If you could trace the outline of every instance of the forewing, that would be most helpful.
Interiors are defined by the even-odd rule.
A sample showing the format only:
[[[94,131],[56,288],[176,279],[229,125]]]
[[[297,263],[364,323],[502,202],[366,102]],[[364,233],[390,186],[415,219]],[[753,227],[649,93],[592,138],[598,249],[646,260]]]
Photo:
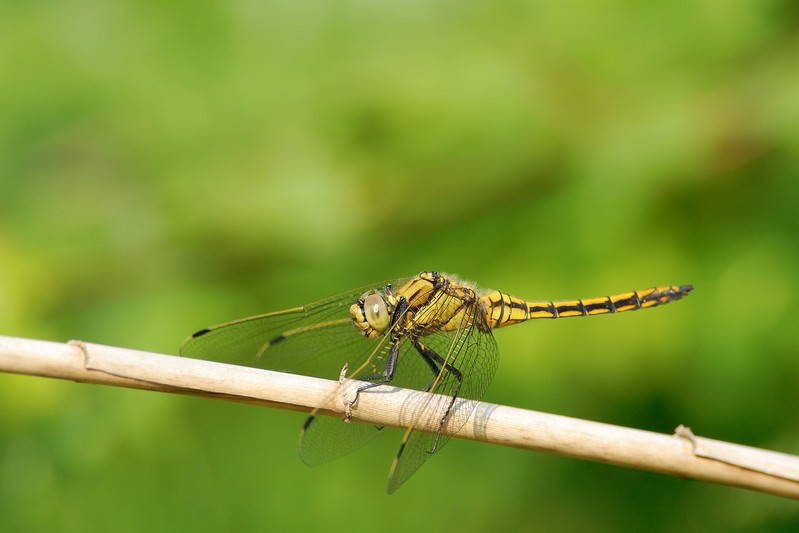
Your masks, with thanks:
[[[184,342],[179,353],[184,356],[258,367],[332,379],[337,379],[345,362],[352,368],[359,366],[371,353],[379,343],[365,338],[356,329],[349,318],[349,308],[366,289],[361,288],[301,307],[246,318],[209,327],[196,333]]]

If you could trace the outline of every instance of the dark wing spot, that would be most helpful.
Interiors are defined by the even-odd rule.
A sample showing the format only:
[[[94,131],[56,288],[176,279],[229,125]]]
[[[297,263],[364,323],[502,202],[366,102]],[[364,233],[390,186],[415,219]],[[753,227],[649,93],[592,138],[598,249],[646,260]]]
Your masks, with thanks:
[[[212,330],[208,328],[204,328],[204,329],[198,331],[193,334],[192,334],[191,338],[197,338],[210,332]]]
[[[269,346],[273,345],[285,339],[285,335],[281,334],[272,339],[266,344]]]

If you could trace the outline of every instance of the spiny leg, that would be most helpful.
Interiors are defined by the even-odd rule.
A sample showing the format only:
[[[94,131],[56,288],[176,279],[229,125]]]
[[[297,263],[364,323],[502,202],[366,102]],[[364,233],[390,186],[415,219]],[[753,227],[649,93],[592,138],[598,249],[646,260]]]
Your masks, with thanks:
[[[413,344],[423,360],[428,366],[432,372],[432,379],[429,384],[425,386],[424,391],[429,392],[439,375],[440,371],[439,363],[436,362],[436,357],[439,361],[441,359],[434,351],[425,345],[422,344],[416,339]]]
[[[429,392],[440,378],[442,368],[452,374],[456,380],[457,384],[444,414],[440,419],[439,426],[432,449],[427,451],[430,455],[436,451],[442,430],[448,419],[458,395],[463,382],[463,373],[440,356],[432,349],[416,340],[414,340],[414,346],[434,373],[434,380],[425,388],[425,392]]]
[[[402,338],[398,337],[393,341],[386,363],[383,373],[378,375],[359,378],[358,379],[372,382],[359,387],[356,391],[356,397],[353,403],[357,402],[358,397],[361,392],[383,384],[386,384],[392,381],[396,372],[398,358],[399,352],[399,348]]]

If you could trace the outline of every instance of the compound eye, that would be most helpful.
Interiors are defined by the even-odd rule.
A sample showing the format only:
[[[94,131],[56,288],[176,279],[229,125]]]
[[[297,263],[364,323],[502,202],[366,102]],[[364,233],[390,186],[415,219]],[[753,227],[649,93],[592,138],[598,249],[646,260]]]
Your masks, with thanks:
[[[378,332],[382,332],[386,330],[390,324],[390,316],[384,298],[378,294],[370,294],[364,300],[364,309],[365,317],[370,326]]]

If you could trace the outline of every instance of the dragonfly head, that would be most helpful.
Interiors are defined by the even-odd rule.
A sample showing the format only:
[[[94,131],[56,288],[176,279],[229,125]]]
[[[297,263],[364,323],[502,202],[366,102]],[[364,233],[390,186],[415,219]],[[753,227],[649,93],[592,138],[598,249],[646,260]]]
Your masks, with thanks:
[[[369,290],[362,295],[350,309],[350,316],[354,324],[361,334],[371,339],[376,338],[382,334],[389,328],[392,323],[392,317],[395,305],[391,302],[382,294],[375,290]]]

